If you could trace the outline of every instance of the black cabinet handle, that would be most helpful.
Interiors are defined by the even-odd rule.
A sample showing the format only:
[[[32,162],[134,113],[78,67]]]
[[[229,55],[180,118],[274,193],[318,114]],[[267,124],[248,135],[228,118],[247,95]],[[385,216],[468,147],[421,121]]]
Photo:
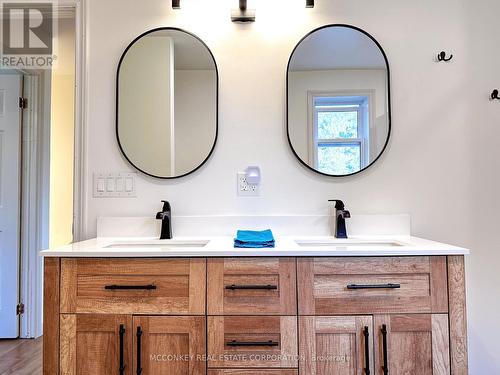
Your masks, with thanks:
[[[158,288],[154,285],[106,285],[103,289],[110,290],[154,290]]]
[[[384,375],[388,375],[389,374],[388,361],[387,339],[387,327],[384,323],[384,325],[382,325],[381,331],[383,339],[383,366],[382,368]]]
[[[236,285],[232,284],[234,285],[227,285],[226,284],[225,289],[230,290],[277,290],[279,286],[275,285]]]
[[[260,346],[273,347],[279,346],[279,342],[271,341],[273,340],[258,342],[242,342],[234,340],[233,340],[226,343],[227,346],[238,347]]]
[[[347,289],[351,290],[368,289],[397,289],[401,288],[401,284],[396,284],[391,283],[387,284],[349,284],[347,285]]]
[[[365,373],[366,375],[370,375],[370,366],[369,347],[369,330],[368,326],[365,326],[363,331],[365,346]]]
[[[119,330],[119,367],[119,375],[123,375],[125,374],[124,353],[124,339],[125,329],[123,324],[121,324]]]
[[[137,339],[137,366],[136,373],[137,375],[141,375],[142,373],[142,362],[141,364],[142,359],[141,355],[142,339],[142,331],[141,327],[137,327],[137,331],[136,335]]]

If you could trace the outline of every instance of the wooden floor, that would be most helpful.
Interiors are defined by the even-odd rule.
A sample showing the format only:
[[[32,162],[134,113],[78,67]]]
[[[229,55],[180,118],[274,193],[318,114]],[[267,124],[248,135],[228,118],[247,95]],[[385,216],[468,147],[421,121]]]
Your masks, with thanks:
[[[34,340],[0,340],[0,375],[42,375],[42,337]]]

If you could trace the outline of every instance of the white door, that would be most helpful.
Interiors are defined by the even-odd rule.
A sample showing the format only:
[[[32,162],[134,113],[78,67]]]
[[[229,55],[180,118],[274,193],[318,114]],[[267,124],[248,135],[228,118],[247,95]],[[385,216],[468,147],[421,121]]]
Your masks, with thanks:
[[[19,293],[19,254],[20,212],[20,151],[21,121],[19,105],[19,99],[21,92],[21,76],[12,74],[0,74],[0,338],[17,338],[19,333],[19,323],[16,311]]]

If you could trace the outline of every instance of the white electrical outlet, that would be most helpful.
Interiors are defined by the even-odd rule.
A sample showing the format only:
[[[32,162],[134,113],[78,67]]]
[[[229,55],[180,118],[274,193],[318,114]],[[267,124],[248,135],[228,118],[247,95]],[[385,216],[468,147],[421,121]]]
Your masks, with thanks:
[[[239,172],[237,175],[237,192],[239,196],[259,196],[260,194],[260,186],[257,184],[250,184],[247,182],[246,173],[244,172]]]

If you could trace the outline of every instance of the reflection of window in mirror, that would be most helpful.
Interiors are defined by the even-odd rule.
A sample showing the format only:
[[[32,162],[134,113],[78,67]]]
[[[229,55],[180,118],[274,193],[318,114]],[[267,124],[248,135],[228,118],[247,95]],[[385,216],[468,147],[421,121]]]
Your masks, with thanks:
[[[326,174],[339,175],[352,174],[368,166],[370,162],[370,144],[371,94],[366,92],[352,93],[348,95],[331,92],[318,94],[310,93],[309,107],[310,119],[309,129],[310,133],[309,158],[315,169]]]
[[[386,58],[381,48],[373,38],[361,30],[354,27],[342,25],[327,25],[311,32],[300,41],[289,60],[287,79],[287,136],[294,153],[308,168],[328,176],[343,176],[352,175],[365,169],[377,160],[387,145],[390,133],[390,104],[389,69]]]

